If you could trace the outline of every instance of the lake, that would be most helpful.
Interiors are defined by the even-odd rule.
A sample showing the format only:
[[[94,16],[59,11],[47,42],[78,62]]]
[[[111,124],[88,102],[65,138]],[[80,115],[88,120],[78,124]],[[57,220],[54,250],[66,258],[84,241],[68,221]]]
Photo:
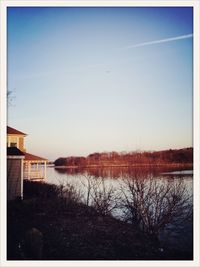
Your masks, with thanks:
[[[111,190],[117,197],[122,196],[121,190],[122,186],[127,185],[127,181],[131,181],[135,179],[140,181],[144,181],[145,186],[141,188],[148,190],[150,183],[154,189],[156,186],[165,188],[176,188],[179,183],[186,189],[182,194],[186,193],[189,197],[187,201],[192,205],[193,203],[193,170],[176,170],[170,171],[170,169],[165,170],[152,168],[130,168],[126,167],[94,168],[82,169],[74,168],[70,169],[66,168],[61,168],[47,167],[47,178],[46,182],[58,185],[65,185],[70,184],[77,190],[85,203],[92,204],[92,199],[87,199],[88,191],[89,186],[99,186],[95,193],[99,196],[99,188],[102,190]],[[175,249],[177,248],[183,251],[192,251],[193,235],[193,222],[192,219],[185,222],[181,222],[181,227],[177,228],[175,223],[169,223],[165,230],[160,232],[159,238],[162,246],[169,246]],[[119,205],[119,206],[112,210],[111,214],[117,218],[122,219],[125,213],[125,208]],[[131,193],[124,187],[126,196],[131,197]],[[182,213],[187,211],[183,209]],[[180,221],[182,215],[180,213]],[[152,198],[154,197],[152,193]]]
[[[47,167],[47,175],[46,182],[58,185],[68,182],[76,186],[80,186],[83,190],[84,187],[83,184],[87,177],[91,177],[91,179],[96,178],[102,178],[108,183],[117,188],[119,186],[119,182],[125,177],[134,177],[141,174],[144,176],[149,174],[157,180],[163,181],[167,181],[172,183],[181,180],[186,187],[190,195],[194,194],[193,193],[193,170],[168,171],[162,170],[157,170],[153,168],[148,168],[141,170],[136,168],[122,167],[88,168],[89,169],[73,168],[57,168],[50,166],[52,167]]]

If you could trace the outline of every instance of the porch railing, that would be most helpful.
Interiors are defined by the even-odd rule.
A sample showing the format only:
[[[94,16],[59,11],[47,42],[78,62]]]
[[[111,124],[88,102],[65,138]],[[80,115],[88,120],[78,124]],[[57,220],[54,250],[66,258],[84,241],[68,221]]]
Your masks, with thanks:
[[[24,170],[24,179],[28,179],[32,180],[37,179],[44,179],[44,172],[40,170],[29,170],[31,171]]]

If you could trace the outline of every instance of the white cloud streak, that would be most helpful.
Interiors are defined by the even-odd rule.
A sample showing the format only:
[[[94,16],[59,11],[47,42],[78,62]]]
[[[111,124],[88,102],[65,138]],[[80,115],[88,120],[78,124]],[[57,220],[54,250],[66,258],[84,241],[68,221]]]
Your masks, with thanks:
[[[188,35],[184,35],[168,38],[157,40],[146,42],[140,43],[133,45],[126,46],[121,49],[130,49],[139,47],[152,45],[156,44],[160,44],[169,42],[181,40],[186,39],[192,38],[193,36],[193,34],[186,34]]]

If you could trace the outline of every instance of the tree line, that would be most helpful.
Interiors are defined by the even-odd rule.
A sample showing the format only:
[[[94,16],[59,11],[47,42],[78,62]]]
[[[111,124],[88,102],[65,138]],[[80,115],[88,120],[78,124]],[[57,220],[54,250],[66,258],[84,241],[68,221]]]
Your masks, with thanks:
[[[177,149],[172,149],[160,151],[152,151],[154,152],[145,151],[123,152],[119,153],[114,151],[112,152],[108,152],[98,153],[98,152],[90,154],[86,157],[78,157],[74,156],[66,157],[60,157],[54,161],[55,166],[83,167],[92,166],[133,166],[137,164],[184,164],[193,163],[193,148],[189,148]]]

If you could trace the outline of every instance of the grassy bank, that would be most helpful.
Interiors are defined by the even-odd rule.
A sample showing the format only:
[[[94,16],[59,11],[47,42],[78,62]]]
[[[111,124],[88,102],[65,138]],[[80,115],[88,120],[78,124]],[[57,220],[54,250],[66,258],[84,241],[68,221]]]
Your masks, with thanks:
[[[39,259],[46,260],[166,260],[178,260],[191,259],[192,255],[188,253],[161,247],[158,241],[143,233],[136,227],[127,223],[118,220],[109,215],[103,216],[98,213],[94,208],[86,206],[79,201],[72,192],[65,198],[61,197],[59,187],[43,183],[24,181],[24,200],[13,201],[8,203],[8,230],[7,234],[8,238],[8,260],[35,260]]]

